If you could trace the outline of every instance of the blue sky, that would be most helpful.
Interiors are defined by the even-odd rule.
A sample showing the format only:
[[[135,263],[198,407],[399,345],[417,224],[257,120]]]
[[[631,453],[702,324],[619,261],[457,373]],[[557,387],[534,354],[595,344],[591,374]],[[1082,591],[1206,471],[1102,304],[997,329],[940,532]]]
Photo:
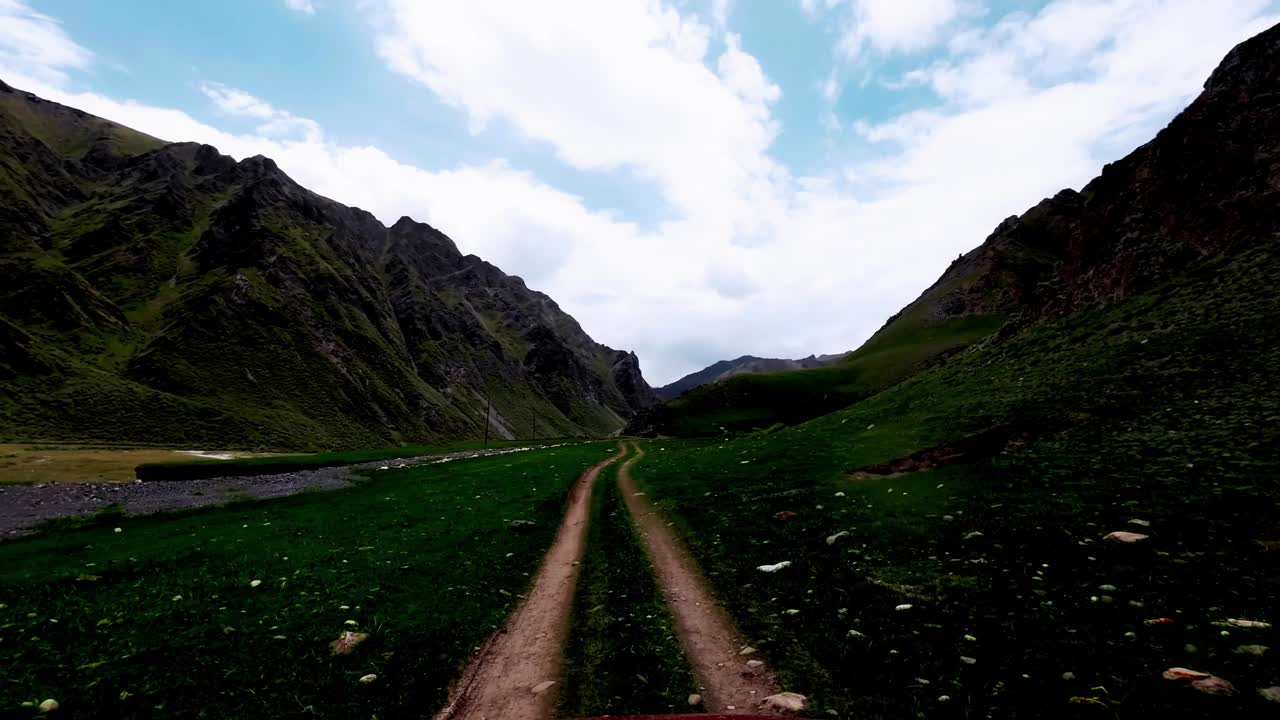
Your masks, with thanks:
[[[337,200],[369,209],[388,223],[406,214],[439,226],[460,244],[553,296],[600,342],[638,351],[649,381],[659,385],[722,358],[745,354],[793,356],[851,350],[934,279],[955,255],[976,246],[999,221],[1063,187],[1075,187],[1152,135],[1192,98],[1229,47],[1279,20],[1280,4],[1271,0],[677,0],[419,2],[412,0],[223,0],[217,3],[157,3],[148,1],[0,0],[0,76],[11,84],[169,139],[207,142],[234,156],[268,154],[299,182]]]

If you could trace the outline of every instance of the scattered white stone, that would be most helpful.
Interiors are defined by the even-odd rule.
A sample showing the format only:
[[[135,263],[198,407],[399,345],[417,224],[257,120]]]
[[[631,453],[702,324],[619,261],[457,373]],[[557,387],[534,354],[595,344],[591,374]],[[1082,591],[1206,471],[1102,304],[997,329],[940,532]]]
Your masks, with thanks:
[[[381,471],[385,471],[390,469],[389,466],[385,466],[385,465],[378,468]]]
[[[1129,520],[1129,524],[1136,525],[1142,527],[1150,527],[1151,524],[1150,521],[1139,519],[1133,519]]]
[[[1246,655],[1261,656],[1265,654],[1269,651],[1269,647],[1262,645],[1242,645],[1235,648],[1234,652],[1237,654]]]
[[[756,649],[749,646],[745,646],[739,650],[739,656],[747,656],[755,653]]]
[[[1076,676],[1073,672],[1068,671],[1063,673],[1061,677],[1065,681],[1071,681],[1075,680]]]
[[[1258,694],[1266,700],[1275,703],[1280,703],[1280,686],[1274,686],[1272,687],[1258,689]]]
[[[1132,543],[1142,541],[1148,539],[1148,535],[1123,531],[1117,531],[1108,534],[1102,538],[1107,541],[1126,543]]]
[[[964,540],[970,540],[985,536],[979,531],[974,531],[969,533],[964,536]]]
[[[790,692],[784,692],[766,697],[761,703],[764,708],[788,712],[799,712],[804,709],[805,703],[807,699],[806,696]]]
[[[960,659],[961,662],[967,665],[973,665],[978,661],[974,658],[965,656],[961,656]]]
[[[697,706],[702,703],[702,699],[701,695],[695,693],[688,696],[687,702],[691,706]]]
[[[913,604],[900,604],[895,607],[895,611],[908,611],[913,608]]]
[[[55,711],[59,708],[59,704],[55,699],[50,698],[43,701],[39,704],[38,709],[43,713],[47,713]]]
[[[757,567],[757,570],[768,573],[774,573],[786,568],[792,564],[791,561],[783,561],[772,565],[762,565]]]
[[[1221,627],[1232,627],[1244,629],[1271,629],[1271,624],[1266,622],[1244,619],[1229,619],[1225,621],[1212,623]]]
[[[1113,592],[1117,591],[1117,587],[1113,585],[1109,584],[1103,584],[1098,587],[1098,590],[1104,592]]]
[[[344,621],[344,624],[348,626],[354,626],[358,625],[357,621],[352,619],[347,619],[349,620]]]
[[[833,496],[838,497],[845,497],[846,495],[845,493],[841,491],[842,492],[838,492]]]
[[[796,615],[800,613],[800,609],[787,609],[785,612],[786,615],[792,616]]]
[[[837,533],[827,537],[826,542],[829,546],[834,544],[840,539],[849,535],[848,531],[841,531]]]
[[[946,695],[942,695],[938,697],[938,701],[943,703],[948,702],[951,700],[950,696]]]
[[[375,674],[370,673],[360,677],[358,681],[361,683],[367,684],[376,681],[378,676]]]
[[[978,639],[974,636],[967,634],[963,636],[963,640],[970,642],[976,642],[977,640]]]
[[[115,533],[121,533],[123,532],[122,528],[118,527],[117,527],[112,531]]]
[[[255,580],[250,581],[249,586],[255,588],[261,585],[263,581],[255,579]]]
[[[746,667],[754,669],[762,667],[764,664],[762,661],[753,659],[746,661]]]
[[[866,635],[859,631],[855,629],[850,629],[847,634],[847,637],[852,638],[866,638]]]
[[[556,684],[556,681],[552,680],[547,680],[536,685],[531,688],[531,692],[536,695],[539,695],[544,693]]]

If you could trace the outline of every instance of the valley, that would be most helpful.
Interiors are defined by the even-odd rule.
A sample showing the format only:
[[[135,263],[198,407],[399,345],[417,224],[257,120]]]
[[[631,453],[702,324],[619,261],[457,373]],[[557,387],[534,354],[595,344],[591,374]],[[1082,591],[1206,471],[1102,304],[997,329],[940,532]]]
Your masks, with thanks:
[[[636,354],[599,344],[553,300],[408,216],[393,224],[305,189],[262,155],[238,161],[205,144],[168,142],[0,84],[0,566],[0,717],[360,717],[453,720],[676,716],[858,718],[1269,718],[1280,696],[1280,252],[1280,24],[1238,44],[1169,126],[1078,189],[1063,190],[1006,220],[852,352],[793,360],[741,355],[653,389]]]

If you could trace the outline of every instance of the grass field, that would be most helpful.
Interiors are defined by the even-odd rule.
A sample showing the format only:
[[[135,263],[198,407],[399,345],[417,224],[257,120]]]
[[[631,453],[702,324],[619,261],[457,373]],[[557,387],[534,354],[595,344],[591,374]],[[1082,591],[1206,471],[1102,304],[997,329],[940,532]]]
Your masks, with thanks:
[[[1247,646],[1280,647],[1277,630],[1220,627],[1229,618],[1276,622],[1280,575],[1280,479],[1280,340],[1270,318],[1280,311],[1280,295],[1256,292],[1280,274],[1277,260],[1260,253],[1208,267],[1160,292],[1037,327],[815,421],[765,435],[731,440],[653,440],[634,474],[684,535],[720,597],[788,689],[811,696],[812,714],[862,718],[947,717],[1266,717],[1275,711],[1255,690],[1280,684],[1276,650],[1253,656]],[[1002,425],[1061,429],[983,460],[890,478],[862,479],[854,470]],[[1211,696],[1160,678],[1174,665],[1214,673],[1236,684],[1238,696]],[[1132,545],[1101,540],[1119,529],[1151,536]],[[792,562],[778,574],[761,573],[756,565]]]
[[[688,696],[699,691],[674,630],[666,604],[656,586],[650,562],[637,537],[616,482],[620,462],[609,466],[600,476],[593,500],[592,516],[567,647],[559,714],[564,717],[586,717],[602,715],[679,713],[689,711]]]
[[[179,451],[159,448],[133,448],[86,444],[12,443],[0,443],[0,483],[113,482],[132,481],[135,477],[135,469],[140,463],[190,462],[192,456]]]
[[[268,455],[222,460],[170,460],[140,464],[135,469],[136,477],[145,480],[189,480],[215,477],[264,475],[396,459],[491,448],[516,447],[555,443],[551,440],[528,441],[524,440],[467,440],[442,443],[429,446],[413,446],[295,455]]]
[[[56,529],[37,537],[0,545],[0,713],[20,712],[21,703],[57,699],[62,717],[422,717],[441,704],[447,687],[481,640],[497,626],[529,582],[561,518],[566,490],[584,469],[615,450],[611,443],[594,443],[380,473],[351,489],[183,514],[121,519],[78,529]],[[370,634],[350,655],[331,656],[328,644],[346,629]],[[506,525],[512,518],[536,521],[535,531],[515,534]]]

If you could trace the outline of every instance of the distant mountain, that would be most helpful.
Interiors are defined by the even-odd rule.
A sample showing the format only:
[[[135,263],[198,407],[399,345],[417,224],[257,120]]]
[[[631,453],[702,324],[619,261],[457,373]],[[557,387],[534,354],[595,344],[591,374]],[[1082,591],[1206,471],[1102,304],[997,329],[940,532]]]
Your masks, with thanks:
[[[826,368],[768,375],[734,377],[698,388],[635,419],[630,431],[682,435],[765,428],[775,423],[797,423],[850,404],[940,364],[975,345],[999,341],[1043,322],[1139,296],[1194,271],[1203,273],[1211,262],[1236,257],[1280,237],[1280,28],[1276,26],[1235,47],[1208,79],[1201,94],[1151,141],[1109,166],[1079,192],[1065,189],[1022,214],[1004,220],[980,246],[956,259],[936,282],[893,317],[861,347]]]
[[[699,371],[689,374],[674,382],[655,389],[656,397],[662,401],[675,399],[686,392],[700,386],[717,382],[736,375],[765,373],[821,367],[839,359],[842,355],[812,356],[797,360],[763,358],[747,355],[731,360],[719,361]]]
[[[368,212],[336,203],[300,187],[264,156],[237,162],[205,144],[171,144],[0,84],[0,436],[294,447],[364,446],[483,434],[487,401],[492,399],[491,433],[504,437],[599,435],[617,431],[634,412],[656,401],[633,354],[596,344],[552,299],[474,255],[462,255],[449,236],[406,217],[387,228]]]

